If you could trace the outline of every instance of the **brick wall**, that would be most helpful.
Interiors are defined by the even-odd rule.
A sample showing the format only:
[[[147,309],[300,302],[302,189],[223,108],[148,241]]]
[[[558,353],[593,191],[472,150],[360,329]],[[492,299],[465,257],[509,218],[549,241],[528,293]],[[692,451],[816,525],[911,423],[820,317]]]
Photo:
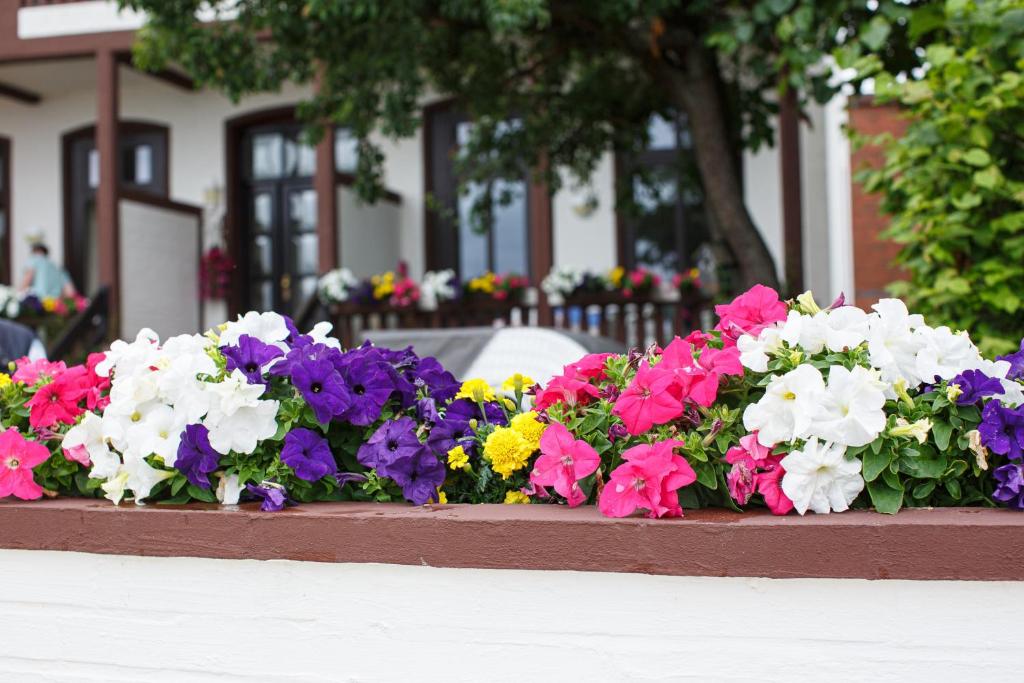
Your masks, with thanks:
[[[891,265],[900,247],[894,243],[881,239],[880,234],[889,226],[889,219],[880,211],[881,195],[864,193],[860,184],[854,180],[851,192],[855,296],[856,305],[866,308],[887,294],[885,286],[904,277],[901,270]],[[849,125],[857,132],[871,136],[887,132],[899,136],[906,130],[907,123],[896,106],[874,104],[870,97],[850,100]],[[851,168],[853,176],[866,167],[879,168],[884,160],[883,150],[877,146],[864,146],[852,153]]]

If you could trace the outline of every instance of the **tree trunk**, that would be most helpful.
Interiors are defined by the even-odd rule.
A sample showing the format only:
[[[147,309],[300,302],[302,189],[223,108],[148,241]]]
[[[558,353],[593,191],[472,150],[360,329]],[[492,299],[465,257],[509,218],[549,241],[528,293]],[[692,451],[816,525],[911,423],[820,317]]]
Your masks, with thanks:
[[[697,163],[707,204],[713,217],[713,228],[730,247],[738,263],[742,283],[746,288],[759,283],[778,289],[779,281],[771,254],[747,211],[742,191],[739,172],[731,143],[723,97],[718,85],[716,58],[702,47],[694,46],[686,52],[684,70],[663,62],[663,75],[669,87],[671,100],[687,115]]]

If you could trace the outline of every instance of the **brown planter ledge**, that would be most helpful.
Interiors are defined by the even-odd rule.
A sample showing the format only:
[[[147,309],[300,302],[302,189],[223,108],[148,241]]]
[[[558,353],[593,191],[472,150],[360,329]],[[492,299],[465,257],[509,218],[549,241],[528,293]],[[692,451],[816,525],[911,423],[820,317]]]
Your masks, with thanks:
[[[572,508],[537,505],[444,505],[417,507],[394,504],[325,503],[307,504],[276,513],[261,513],[253,503],[229,509],[215,506],[113,506],[103,500],[61,499],[30,502],[0,501],[0,548],[74,551],[105,554],[416,565],[444,567],[604,571],[671,575],[794,578],[1024,580],[1024,514],[1005,510],[958,508],[905,510],[894,516],[861,511],[838,514],[778,517],[759,513],[738,514],[723,510],[690,511],[682,520],[606,519],[594,507]]]

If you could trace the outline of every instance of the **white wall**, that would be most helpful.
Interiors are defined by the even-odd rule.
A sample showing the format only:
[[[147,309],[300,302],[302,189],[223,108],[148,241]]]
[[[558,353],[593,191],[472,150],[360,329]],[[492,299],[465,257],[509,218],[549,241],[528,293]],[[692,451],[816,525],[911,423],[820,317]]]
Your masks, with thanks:
[[[563,174],[563,189],[556,193],[552,201],[554,262],[555,266],[570,266],[585,267],[601,272],[612,268],[618,264],[615,207],[616,194],[615,185],[614,154],[608,153],[603,156],[588,185],[574,188],[567,173]],[[588,209],[586,201],[595,195],[599,204],[593,210]]]
[[[803,226],[803,250],[804,288],[813,290],[822,306],[832,301],[829,253],[829,190],[827,180],[828,174],[826,149],[828,142],[827,121],[823,107],[813,104],[807,107],[808,122],[802,122],[800,128],[801,194]]]
[[[403,206],[382,200],[373,206],[360,201],[352,188],[339,187],[337,191],[337,201],[340,229],[339,251],[340,264],[350,269],[359,277],[367,277],[377,273],[395,269],[397,262],[403,257],[402,248],[404,234],[400,223]]]
[[[743,152],[744,197],[753,221],[761,233],[774,260],[777,272],[781,275],[784,271],[784,249],[783,240],[781,171],[779,150],[777,140],[775,146],[770,147],[764,146],[756,152],[748,150]]]
[[[1018,679],[1018,607],[1024,599],[1024,583],[702,578],[572,572],[442,569],[424,567],[99,556],[73,553],[3,550],[0,561],[0,679],[30,683],[37,681],[344,681],[719,681],[1009,681]]]
[[[200,331],[199,250],[199,224],[196,216],[123,199],[120,203],[121,265],[121,336],[131,339],[144,327],[152,328],[163,338],[173,335]]]

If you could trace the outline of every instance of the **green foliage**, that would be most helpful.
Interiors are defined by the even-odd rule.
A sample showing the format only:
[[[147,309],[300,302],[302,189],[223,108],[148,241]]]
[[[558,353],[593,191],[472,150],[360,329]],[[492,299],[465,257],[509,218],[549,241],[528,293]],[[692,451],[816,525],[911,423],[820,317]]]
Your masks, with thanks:
[[[1024,333],[1021,317],[1024,291],[1024,33],[1024,0],[949,0],[939,21],[932,10],[915,18],[918,23],[942,27],[940,39],[926,48],[927,73],[919,80],[904,80],[894,71],[865,70],[875,74],[878,100],[903,104],[910,124],[904,137],[889,140],[884,168],[861,175],[870,191],[884,193],[883,209],[894,217],[888,236],[903,245],[898,260],[910,275],[909,281],[891,286],[893,293],[905,299],[909,307],[924,314],[929,322],[969,330],[984,353],[1013,351]]]

